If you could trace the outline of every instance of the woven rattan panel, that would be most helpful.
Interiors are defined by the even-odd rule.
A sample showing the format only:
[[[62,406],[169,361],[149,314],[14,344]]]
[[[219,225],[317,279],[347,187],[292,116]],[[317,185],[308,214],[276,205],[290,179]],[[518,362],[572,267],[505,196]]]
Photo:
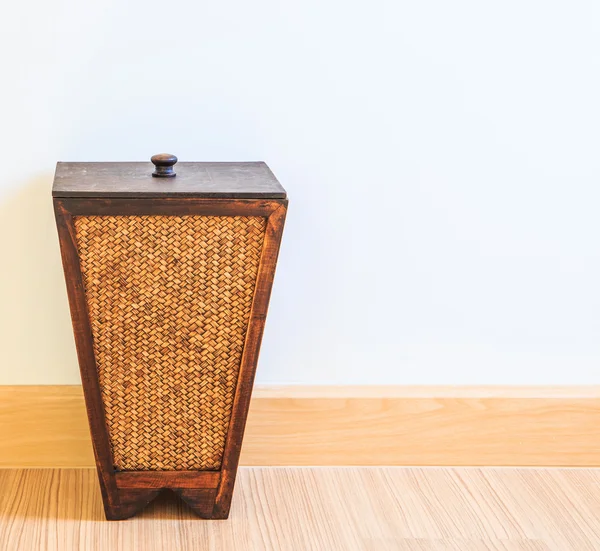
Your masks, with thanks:
[[[115,466],[121,470],[199,470],[220,468],[265,232],[265,219],[261,217],[157,216],[86,216],[75,218],[76,235],[93,337],[97,367]]]

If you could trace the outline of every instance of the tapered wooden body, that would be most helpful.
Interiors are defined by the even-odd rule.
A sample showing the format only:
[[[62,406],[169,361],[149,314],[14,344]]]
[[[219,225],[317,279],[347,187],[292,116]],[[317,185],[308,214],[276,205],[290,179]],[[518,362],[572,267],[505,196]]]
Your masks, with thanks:
[[[229,510],[263,330],[287,206],[286,193],[264,163],[183,163],[167,167],[169,179],[153,178],[151,163],[58,163],[53,191],[54,205],[79,363],[105,510],[108,519],[122,519],[133,515],[165,489],[174,491],[203,518],[226,518]]]

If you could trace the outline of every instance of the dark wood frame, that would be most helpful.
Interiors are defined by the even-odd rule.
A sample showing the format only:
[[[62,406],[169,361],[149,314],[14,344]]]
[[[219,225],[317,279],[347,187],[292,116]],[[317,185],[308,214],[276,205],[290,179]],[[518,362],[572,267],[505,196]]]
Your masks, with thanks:
[[[99,480],[107,519],[116,520],[131,517],[150,502],[164,489],[174,490],[201,518],[226,519],[229,513],[256,368],[287,208],[287,199],[260,200],[185,198],[108,199],[104,198],[62,198],[54,197],[54,206],[76,345]],[[221,467],[220,471],[114,471],[108,429],[106,425],[93,347],[93,339],[78,254],[73,217],[79,215],[160,215],[263,216],[267,218],[266,231],[250,316]]]

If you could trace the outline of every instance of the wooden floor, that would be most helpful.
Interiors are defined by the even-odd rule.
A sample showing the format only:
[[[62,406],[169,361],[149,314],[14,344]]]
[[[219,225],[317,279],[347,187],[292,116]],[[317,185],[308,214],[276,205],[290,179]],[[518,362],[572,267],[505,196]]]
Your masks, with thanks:
[[[374,550],[559,550],[600,550],[600,469],[448,468],[372,468],[246,468],[240,470],[230,519],[226,521],[206,521],[198,519],[173,497],[165,495],[134,519],[118,522],[104,521],[95,470],[0,470],[0,551],[138,550],[142,551],[233,550],[245,551],[272,550]]]

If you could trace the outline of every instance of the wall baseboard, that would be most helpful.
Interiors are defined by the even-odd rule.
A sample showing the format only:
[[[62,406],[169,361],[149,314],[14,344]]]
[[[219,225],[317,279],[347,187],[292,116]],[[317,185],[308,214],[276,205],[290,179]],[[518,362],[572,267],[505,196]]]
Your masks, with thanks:
[[[252,402],[241,459],[241,465],[430,465],[583,466],[600,466],[600,387],[301,387],[256,387]],[[93,467],[94,463],[81,386],[0,386],[0,467]]]

